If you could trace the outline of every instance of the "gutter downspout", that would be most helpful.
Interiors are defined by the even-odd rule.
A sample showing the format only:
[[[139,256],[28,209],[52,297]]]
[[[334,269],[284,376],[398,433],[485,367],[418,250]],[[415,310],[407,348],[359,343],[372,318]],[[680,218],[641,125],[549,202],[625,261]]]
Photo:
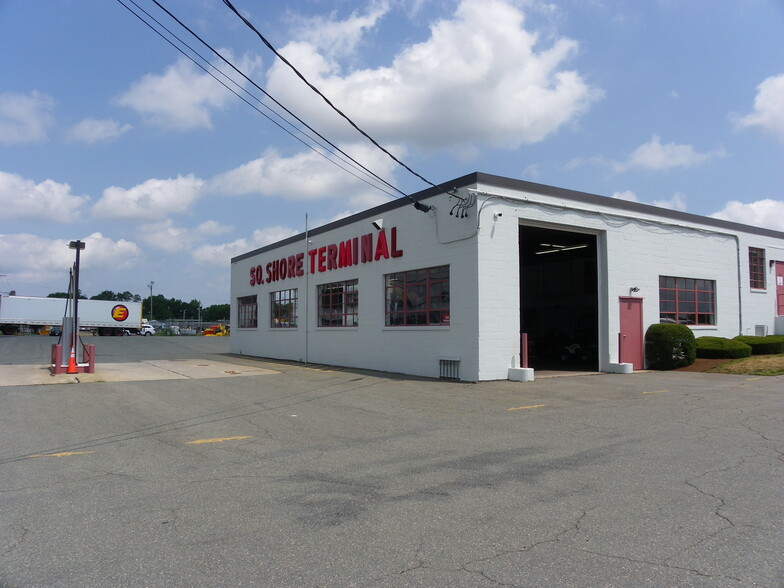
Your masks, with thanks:
[[[736,244],[737,260],[737,272],[738,294],[738,301],[739,305],[738,314],[739,325],[738,328],[738,334],[743,336],[743,317],[742,294],[743,287],[741,280],[741,249],[739,237],[733,234]]]

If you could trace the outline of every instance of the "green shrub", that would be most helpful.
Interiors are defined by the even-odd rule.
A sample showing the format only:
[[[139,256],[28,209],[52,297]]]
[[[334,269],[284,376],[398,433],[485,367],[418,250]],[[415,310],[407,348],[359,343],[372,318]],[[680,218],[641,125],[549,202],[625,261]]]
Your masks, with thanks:
[[[733,339],[751,346],[752,351],[752,355],[756,355],[777,354],[784,353],[784,336],[776,335],[763,337],[753,336],[738,336]]]
[[[696,339],[696,356],[699,358],[722,359],[733,359],[749,357],[752,352],[752,348],[748,345],[739,341],[718,337],[704,336]]]
[[[645,349],[648,366],[652,369],[663,370],[668,370],[691,365],[696,360],[696,341],[692,332],[687,326],[680,324],[661,323],[653,324],[647,329],[645,337]]]

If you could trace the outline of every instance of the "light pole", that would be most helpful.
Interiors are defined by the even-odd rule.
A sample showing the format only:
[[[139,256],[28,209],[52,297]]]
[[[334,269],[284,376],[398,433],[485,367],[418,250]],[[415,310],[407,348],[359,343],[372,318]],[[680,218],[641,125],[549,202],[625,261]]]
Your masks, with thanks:
[[[149,290],[150,288],[150,321],[154,320],[153,319],[153,291],[154,281],[151,281],[148,285]]]
[[[79,339],[78,314],[79,286],[80,256],[80,251],[85,249],[86,244],[80,240],[74,241],[70,241],[68,245],[70,249],[76,249],[76,254],[73,275],[74,276],[73,283],[74,292],[73,293],[73,319],[71,349],[70,352],[73,359],[77,351]],[[78,370],[74,359],[73,362],[69,360],[68,373],[77,373]]]

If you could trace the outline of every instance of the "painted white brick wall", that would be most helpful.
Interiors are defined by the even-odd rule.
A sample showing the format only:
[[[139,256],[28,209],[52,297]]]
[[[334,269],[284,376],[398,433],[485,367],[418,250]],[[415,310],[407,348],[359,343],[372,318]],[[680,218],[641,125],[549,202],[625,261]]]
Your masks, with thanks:
[[[782,242],[739,232],[737,238],[728,231],[692,223],[679,223],[651,216],[635,218],[611,208],[582,211],[572,209],[586,206],[536,194],[522,194],[489,186],[480,188],[495,195],[512,199],[485,197],[486,202],[480,217],[479,251],[480,317],[480,379],[505,379],[509,368],[519,366],[519,301],[518,224],[542,225],[569,231],[590,232],[598,235],[600,354],[600,370],[607,370],[611,364],[618,361],[618,334],[620,327],[619,298],[632,295],[643,299],[643,332],[650,325],[659,322],[659,275],[714,280],[716,284],[717,325],[691,327],[697,337],[705,335],[732,337],[740,334],[754,334],[754,325],[766,325],[769,332],[774,333],[775,297],[773,270],[766,268],[769,276],[768,287],[764,292],[749,289],[748,247],[767,247],[766,251],[776,251]],[[637,293],[629,293],[632,287],[640,288]],[[498,211],[503,216],[493,218]]]
[[[297,277],[259,286],[249,286],[249,268],[304,251],[304,240],[233,264],[231,289],[232,305],[232,329],[231,352],[256,356],[405,373],[431,377],[439,377],[439,358],[459,359],[461,378],[475,380],[478,369],[478,339],[476,331],[476,250],[474,237],[442,245],[437,239],[435,215],[447,215],[452,205],[445,196],[427,200],[436,209],[427,215],[408,205],[383,214],[383,226],[389,241],[391,227],[397,226],[397,247],[403,251],[403,257],[376,261],[309,275],[305,277]],[[384,322],[384,274],[433,267],[450,265],[450,327],[385,327]],[[316,328],[316,285],[321,284],[358,278],[359,300],[359,327]],[[297,287],[299,299],[299,324],[297,329],[270,328],[269,292]],[[368,218],[310,238],[310,249],[343,241],[369,233],[378,234]],[[237,297],[258,294],[259,310],[258,329],[237,329],[236,304]],[[305,328],[305,291],[309,297],[307,335]]]
[[[632,286],[640,289],[632,295],[643,299],[643,330],[659,321],[659,275],[715,280],[716,284],[717,325],[692,328],[696,335],[731,336],[754,333],[755,325],[765,325],[770,333],[774,333],[775,281],[773,270],[766,265],[768,287],[763,291],[752,291],[749,286],[748,246],[766,249],[766,261],[784,258],[784,240],[744,233],[735,234],[697,223],[672,221],[648,214],[633,215],[609,206],[592,206],[544,195],[480,185],[474,187],[482,194],[471,218],[458,220],[448,215],[456,200],[447,194],[426,200],[435,209],[426,215],[409,205],[381,214],[388,238],[392,227],[397,226],[398,244],[404,256],[314,274],[302,277],[251,287],[248,280],[250,268],[306,250],[304,240],[237,262],[232,266],[232,353],[438,377],[440,358],[459,359],[462,380],[506,379],[509,368],[520,367],[519,226],[531,224],[596,235],[599,297],[599,369],[606,370],[618,360],[619,297],[629,296]],[[384,273],[450,265],[450,327],[384,327]],[[357,278],[359,282],[359,326],[355,328],[316,328],[316,285]],[[296,287],[299,293],[299,327],[295,329],[270,329],[269,292]],[[311,237],[310,249],[376,232],[369,218]],[[237,329],[236,298],[253,294],[259,296],[259,326],[255,329]],[[308,293],[307,332],[304,325]]]

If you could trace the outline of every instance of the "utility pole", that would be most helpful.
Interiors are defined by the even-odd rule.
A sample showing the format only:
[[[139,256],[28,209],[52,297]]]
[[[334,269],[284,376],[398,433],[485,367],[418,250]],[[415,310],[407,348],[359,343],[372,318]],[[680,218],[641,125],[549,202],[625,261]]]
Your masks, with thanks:
[[[148,285],[149,290],[150,288],[150,321],[154,320],[153,319],[153,291],[154,281],[151,281]]]

